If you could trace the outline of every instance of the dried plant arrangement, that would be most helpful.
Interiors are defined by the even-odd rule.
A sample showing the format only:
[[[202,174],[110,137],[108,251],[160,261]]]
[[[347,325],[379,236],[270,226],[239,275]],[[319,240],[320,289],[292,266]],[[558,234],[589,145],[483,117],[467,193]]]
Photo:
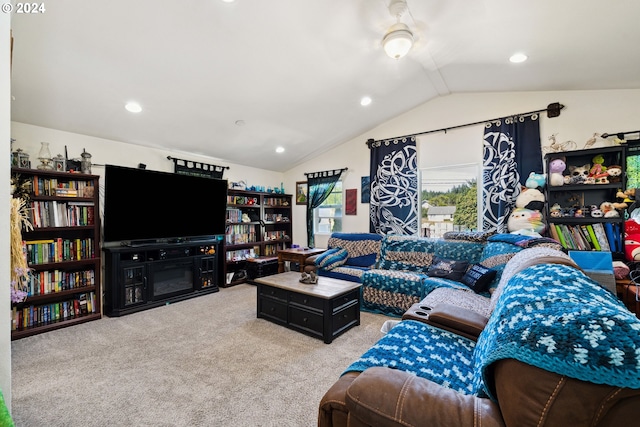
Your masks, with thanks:
[[[22,238],[22,229],[29,231],[33,229],[31,222],[29,220],[27,203],[23,198],[11,198],[10,225],[10,247],[11,269],[11,302],[16,303],[23,302],[27,295],[26,288],[26,284],[30,270],[27,263],[24,242]]]

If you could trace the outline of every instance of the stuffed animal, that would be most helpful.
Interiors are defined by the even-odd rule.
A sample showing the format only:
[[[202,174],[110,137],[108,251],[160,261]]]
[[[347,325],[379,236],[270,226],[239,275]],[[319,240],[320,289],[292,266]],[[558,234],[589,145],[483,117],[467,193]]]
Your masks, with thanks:
[[[622,170],[621,166],[617,165],[612,165],[607,168],[606,172],[608,176],[608,182],[611,183],[617,183],[621,182],[622,176]]]
[[[640,261],[640,224],[637,220],[633,219],[625,220],[625,239],[624,243],[625,253],[625,258],[629,261]]]
[[[545,184],[546,179],[546,175],[542,173],[539,173],[531,172],[524,185],[528,188],[534,189],[543,188]]]
[[[552,218],[558,218],[562,216],[562,210],[561,206],[557,203],[556,203],[549,208],[549,213]]]
[[[566,168],[566,164],[563,158],[555,158],[550,161],[549,166],[549,172],[550,176],[549,178],[549,182],[551,186],[560,186],[564,185],[564,180],[563,173]]]
[[[615,209],[614,204],[611,202],[602,202],[600,206],[600,209],[603,213],[603,217],[608,218],[618,217],[620,216],[619,212]]]
[[[570,175],[564,177],[564,183],[573,185],[576,184],[584,184],[589,176],[590,164],[588,163],[581,166],[576,166],[570,165],[569,168]]]
[[[542,219],[542,215],[540,211],[523,208],[515,208],[508,219],[507,224],[508,232],[516,234],[522,234],[525,232],[532,232],[540,234],[544,232],[545,228],[545,225]]]
[[[592,158],[593,165],[589,171],[589,175],[592,176],[598,175],[606,172],[607,171],[607,167],[603,165],[604,161],[604,158],[601,153]]]
[[[522,187],[520,193],[515,201],[515,206],[518,208],[526,208],[526,209],[542,211],[544,208],[545,197],[543,193],[539,190],[535,188]]]

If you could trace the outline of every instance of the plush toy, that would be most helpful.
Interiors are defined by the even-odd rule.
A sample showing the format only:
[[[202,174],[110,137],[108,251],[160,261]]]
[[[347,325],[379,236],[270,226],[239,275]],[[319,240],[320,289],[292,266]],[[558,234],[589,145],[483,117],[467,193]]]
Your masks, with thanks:
[[[617,183],[621,182],[622,176],[622,170],[621,166],[617,165],[612,165],[607,168],[606,172],[608,176],[608,182],[611,183]]]
[[[528,188],[534,189],[543,188],[545,184],[546,179],[546,175],[542,173],[539,173],[531,172],[524,185]]]
[[[603,165],[604,161],[604,158],[600,153],[592,158],[592,161],[593,165],[589,171],[589,175],[592,176],[598,175],[606,172],[607,171],[607,167]]]
[[[604,214],[602,210],[596,205],[591,205],[590,208],[590,216],[595,218],[599,218],[603,217]]]
[[[562,216],[562,210],[561,206],[557,203],[556,203],[549,208],[549,212],[550,216],[554,218],[558,218]]]
[[[628,261],[640,261],[640,223],[634,219],[630,219],[625,222],[625,239],[624,244],[625,252],[625,256]]]
[[[545,197],[543,193],[539,190],[535,188],[522,187],[520,193],[516,199],[515,204],[516,208],[526,208],[526,209],[542,211],[544,208]]]
[[[545,231],[545,225],[542,219],[542,215],[540,211],[523,208],[515,208],[509,217],[507,224],[508,232],[516,234],[521,234],[528,231],[534,232],[540,234]]]
[[[603,213],[603,217],[608,218],[618,217],[620,216],[619,212],[615,209],[614,204],[611,202],[602,202],[600,206],[600,209]]]
[[[590,164],[588,163],[581,166],[576,166],[570,165],[569,168],[570,175],[564,177],[564,183],[573,185],[574,184],[584,184],[589,176]]]
[[[564,185],[564,180],[563,173],[566,168],[566,164],[563,158],[555,158],[550,161],[549,166],[549,182],[551,186],[560,186]]]

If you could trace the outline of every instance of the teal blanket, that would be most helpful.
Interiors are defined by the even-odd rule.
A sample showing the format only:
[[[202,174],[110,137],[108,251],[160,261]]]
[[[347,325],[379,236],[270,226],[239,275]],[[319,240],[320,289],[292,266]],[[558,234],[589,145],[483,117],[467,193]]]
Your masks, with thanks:
[[[476,386],[486,382],[489,365],[498,360],[510,358],[553,372],[589,382],[636,389],[640,388],[640,320],[626,308],[616,297],[578,270],[564,265],[543,264],[528,268],[514,276],[504,290],[488,323],[478,340],[474,354],[476,366],[480,367],[481,378],[475,377]],[[485,389],[490,397],[494,397],[493,390]]]

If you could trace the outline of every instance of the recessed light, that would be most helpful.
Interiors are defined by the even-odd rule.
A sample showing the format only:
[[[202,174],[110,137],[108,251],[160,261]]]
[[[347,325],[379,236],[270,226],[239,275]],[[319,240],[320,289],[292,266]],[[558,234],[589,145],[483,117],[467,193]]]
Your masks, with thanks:
[[[237,126],[243,126],[245,125],[245,121],[243,120],[236,120],[235,123]]]
[[[142,111],[142,107],[138,103],[134,102],[129,102],[125,105],[125,109],[130,112],[134,113],[138,113]]]
[[[513,63],[521,63],[527,60],[528,59],[527,55],[526,55],[522,53],[516,53],[509,58],[509,61]]]
[[[283,153],[285,150],[285,148],[281,146],[280,146],[278,147],[277,147],[275,151],[277,152],[275,153]]]
[[[236,0],[223,0],[223,2],[230,3],[234,2]]]
[[[371,104],[372,100],[369,96],[365,96],[361,99],[360,104],[363,106],[367,106]]]

